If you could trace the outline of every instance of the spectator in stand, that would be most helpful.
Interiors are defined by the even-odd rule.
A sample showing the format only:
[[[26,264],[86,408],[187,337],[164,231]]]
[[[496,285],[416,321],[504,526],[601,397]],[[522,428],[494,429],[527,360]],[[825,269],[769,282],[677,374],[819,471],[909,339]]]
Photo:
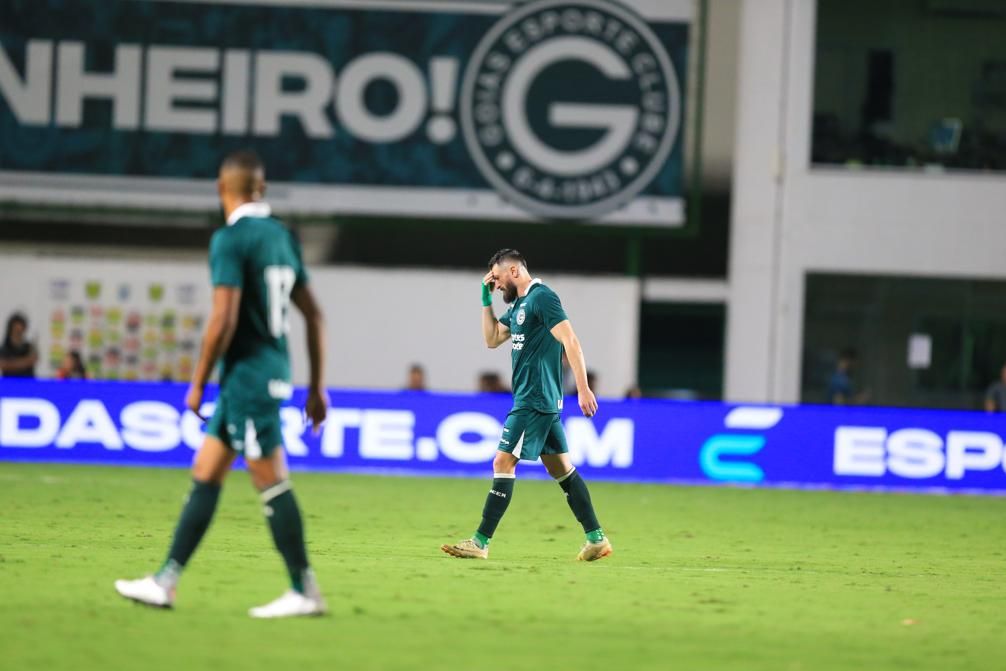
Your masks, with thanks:
[[[501,377],[497,372],[490,371],[486,371],[479,374],[478,387],[479,393],[509,393],[509,391],[503,383]]]
[[[409,369],[408,374],[407,384],[405,389],[408,391],[426,391],[425,371],[421,365],[417,364],[412,364]]]
[[[1006,412],[1006,365],[1004,365],[1001,371],[999,380],[991,384],[987,389],[984,402],[984,409],[988,412]]]
[[[83,380],[87,379],[87,372],[79,352],[75,351],[68,351],[65,355],[61,364],[55,375],[58,380],[70,380],[74,379]]]
[[[854,376],[857,364],[857,352],[853,349],[845,349],[840,353],[836,368],[829,381],[826,393],[828,403],[834,405],[864,404],[869,398],[869,391],[856,391],[856,386]]]
[[[628,400],[635,399],[639,399],[643,397],[641,389],[638,385],[634,385],[627,389],[625,395],[625,399]]]
[[[22,313],[14,313],[8,318],[4,339],[0,351],[0,374],[5,377],[35,378],[35,366],[38,356],[35,346],[27,340],[28,320]]]

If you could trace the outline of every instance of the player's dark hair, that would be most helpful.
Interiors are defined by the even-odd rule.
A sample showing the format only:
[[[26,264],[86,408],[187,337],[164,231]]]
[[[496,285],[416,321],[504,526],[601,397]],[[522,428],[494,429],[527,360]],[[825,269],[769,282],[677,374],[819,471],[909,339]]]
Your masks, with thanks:
[[[488,267],[491,271],[494,265],[502,263],[506,261],[515,262],[527,267],[527,263],[525,258],[517,249],[505,248],[496,252],[490,259],[488,263]]]
[[[20,323],[24,329],[27,329],[28,322],[26,317],[21,312],[16,312],[11,315],[7,321],[4,338],[3,345],[6,348],[10,348],[14,346],[11,339],[13,329],[15,324]]]
[[[264,171],[264,165],[258,154],[251,150],[238,150],[227,155],[220,166],[224,169],[239,169],[251,172],[260,171]]]

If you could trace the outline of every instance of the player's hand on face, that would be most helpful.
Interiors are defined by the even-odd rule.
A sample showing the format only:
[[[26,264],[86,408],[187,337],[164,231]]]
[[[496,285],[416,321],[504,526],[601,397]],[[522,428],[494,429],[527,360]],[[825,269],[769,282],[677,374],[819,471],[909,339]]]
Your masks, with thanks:
[[[317,436],[327,416],[328,400],[327,395],[323,390],[313,389],[309,391],[305,407],[305,413],[312,426],[312,432]]]
[[[590,389],[585,389],[587,390],[578,393],[578,398],[579,406],[584,416],[591,417],[597,413],[598,408],[598,404],[594,394]]]
[[[190,385],[185,401],[185,406],[200,418],[201,420],[206,421],[206,419],[201,413],[202,398],[204,392],[203,388],[197,385]]]
[[[482,283],[489,288],[490,292],[495,290],[495,280],[492,271],[489,271],[483,278]]]

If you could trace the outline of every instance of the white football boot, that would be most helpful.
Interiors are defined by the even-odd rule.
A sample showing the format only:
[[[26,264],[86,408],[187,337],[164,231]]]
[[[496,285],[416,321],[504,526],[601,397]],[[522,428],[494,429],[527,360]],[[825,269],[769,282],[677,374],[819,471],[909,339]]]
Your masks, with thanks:
[[[250,609],[249,616],[256,618],[275,618],[324,615],[327,611],[326,603],[322,597],[312,571],[309,569],[305,572],[304,583],[305,592],[303,594],[291,589],[286,592],[278,598],[268,604]]]
[[[314,616],[323,615],[326,611],[324,601],[317,598],[312,598],[291,589],[275,600],[265,605],[250,609],[249,616],[256,618],[277,618],[303,616]]]
[[[171,588],[165,588],[154,580],[153,575],[137,580],[118,580],[114,582],[116,591],[122,596],[142,604],[162,608],[172,608],[175,597],[175,590]]]

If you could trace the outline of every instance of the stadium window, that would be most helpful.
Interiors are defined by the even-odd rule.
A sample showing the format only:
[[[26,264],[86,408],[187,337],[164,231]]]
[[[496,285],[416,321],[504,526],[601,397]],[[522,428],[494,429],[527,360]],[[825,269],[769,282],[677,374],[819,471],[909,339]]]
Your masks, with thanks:
[[[1006,355],[1006,281],[812,273],[807,276],[803,331],[802,402],[823,404],[831,377],[844,351],[856,351],[856,364],[851,376],[856,390],[864,393],[864,404],[957,409],[980,409],[989,384],[1000,378]],[[929,341],[930,350],[922,363],[910,357],[911,343],[921,335]]]
[[[811,163],[818,165],[896,167],[904,169],[1006,171],[1006,22],[1006,3],[1001,0],[818,0]]]

